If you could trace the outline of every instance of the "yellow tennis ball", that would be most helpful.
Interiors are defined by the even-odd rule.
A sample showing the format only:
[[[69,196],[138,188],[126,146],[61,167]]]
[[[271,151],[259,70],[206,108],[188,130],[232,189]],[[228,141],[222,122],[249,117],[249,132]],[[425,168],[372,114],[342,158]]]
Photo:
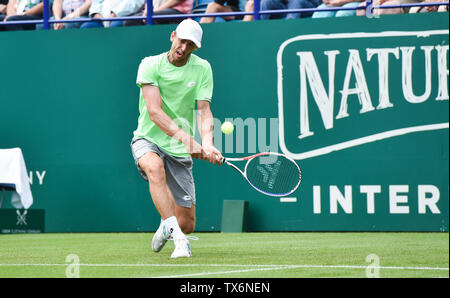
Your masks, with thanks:
[[[232,133],[234,129],[234,125],[229,121],[225,121],[222,125],[221,127],[221,131],[225,134],[230,134]]]

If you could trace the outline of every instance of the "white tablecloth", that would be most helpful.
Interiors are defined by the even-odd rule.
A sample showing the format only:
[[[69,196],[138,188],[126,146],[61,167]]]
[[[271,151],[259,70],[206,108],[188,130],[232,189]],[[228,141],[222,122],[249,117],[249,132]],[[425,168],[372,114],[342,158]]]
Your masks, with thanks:
[[[13,148],[11,149],[0,149],[0,183],[16,184],[15,185],[16,190],[12,193],[11,204],[18,209],[23,208],[28,209],[33,203],[33,199],[26,167],[21,148]]]

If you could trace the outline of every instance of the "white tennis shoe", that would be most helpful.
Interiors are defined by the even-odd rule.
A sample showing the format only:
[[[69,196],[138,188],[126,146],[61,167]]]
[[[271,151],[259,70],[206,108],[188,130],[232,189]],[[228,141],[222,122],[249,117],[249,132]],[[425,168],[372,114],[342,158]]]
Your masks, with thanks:
[[[171,236],[171,233],[165,225],[161,224],[158,229],[155,233],[152,239],[152,251],[157,252],[161,251],[164,246]]]
[[[186,237],[181,238],[172,240],[174,241],[175,248],[171,256],[171,258],[187,257],[191,257],[192,256],[191,253],[190,244]]]

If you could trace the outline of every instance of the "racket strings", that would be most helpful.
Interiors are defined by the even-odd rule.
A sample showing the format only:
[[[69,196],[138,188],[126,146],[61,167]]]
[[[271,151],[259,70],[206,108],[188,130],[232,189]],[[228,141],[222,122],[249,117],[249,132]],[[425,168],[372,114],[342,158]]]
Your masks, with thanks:
[[[249,161],[247,165],[247,177],[252,185],[258,189],[266,193],[278,195],[286,195],[293,191],[298,185],[301,178],[301,174],[296,164],[290,160],[282,156],[260,156],[262,157],[257,157]]]

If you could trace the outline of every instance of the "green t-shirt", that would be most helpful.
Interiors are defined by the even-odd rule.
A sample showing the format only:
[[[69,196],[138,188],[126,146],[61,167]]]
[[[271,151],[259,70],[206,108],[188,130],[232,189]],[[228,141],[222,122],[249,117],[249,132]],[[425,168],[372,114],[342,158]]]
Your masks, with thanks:
[[[158,55],[147,57],[142,60],[138,70],[137,83],[138,87],[142,87],[143,84],[148,84],[159,87],[160,92],[163,104],[162,109],[177,125],[192,136],[194,136],[195,126],[195,114],[196,100],[204,100],[211,101],[212,96],[213,84],[212,71],[209,62],[193,54],[192,53],[188,61],[184,66],[176,67],[168,61],[167,52]],[[184,144],[172,138],[165,133],[150,119],[145,101],[141,89],[139,100],[139,111],[138,126],[134,133],[134,138],[138,138],[143,137],[154,143],[170,154],[177,157],[185,157],[189,156]]]

